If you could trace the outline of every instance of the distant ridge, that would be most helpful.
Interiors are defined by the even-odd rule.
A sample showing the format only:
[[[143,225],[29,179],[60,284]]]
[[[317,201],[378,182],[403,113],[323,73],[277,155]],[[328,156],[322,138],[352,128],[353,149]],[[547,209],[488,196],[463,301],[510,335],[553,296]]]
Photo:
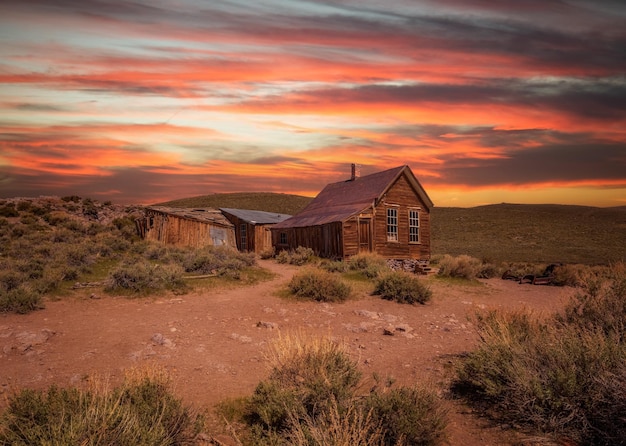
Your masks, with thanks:
[[[220,208],[222,207],[229,208],[255,210],[292,215],[296,214],[306,206],[313,198],[296,195],[265,192],[246,192],[244,193],[229,193],[215,194],[186,198],[155,204],[161,206],[199,208],[204,207]]]

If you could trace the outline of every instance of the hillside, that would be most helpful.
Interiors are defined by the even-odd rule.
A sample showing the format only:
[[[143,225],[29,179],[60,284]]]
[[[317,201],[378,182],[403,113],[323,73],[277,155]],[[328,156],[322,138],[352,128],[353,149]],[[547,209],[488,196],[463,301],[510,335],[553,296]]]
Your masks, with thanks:
[[[568,263],[603,264],[626,260],[626,207],[606,208],[563,205],[532,205],[498,204],[471,208],[434,208],[432,219],[433,254],[447,253],[452,255],[469,254],[478,258],[493,261],[559,262]]]
[[[433,254],[467,254],[477,258],[495,262],[508,261],[549,263],[553,262],[595,264],[602,264],[626,260],[626,207],[603,208],[563,205],[538,205],[496,204],[471,208],[457,208],[435,207],[432,212],[432,224]],[[267,193],[235,193],[231,194],[216,194],[166,202],[161,205],[188,207],[225,207],[260,210],[290,214],[295,214],[309,203],[311,198],[294,195]]]
[[[157,205],[165,206],[191,208],[198,208],[205,207],[218,208],[222,207],[240,209],[257,210],[292,215],[296,214],[310,202],[312,198],[302,196],[285,194],[258,192],[260,193],[230,193],[199,196],[181,199],[160,203]]]

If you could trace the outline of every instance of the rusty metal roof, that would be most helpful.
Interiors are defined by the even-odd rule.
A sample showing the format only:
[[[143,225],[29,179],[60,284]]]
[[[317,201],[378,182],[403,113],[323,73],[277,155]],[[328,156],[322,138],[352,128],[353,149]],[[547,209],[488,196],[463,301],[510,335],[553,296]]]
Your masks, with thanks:
[[[273,224],[281,222],[291,217],[291,215],[254,210],[250,210],[227,208],[220,208],[220,210],[228,214],[230,214],[246,222],[253,224]]]
[[[274,226],[276,228],[306,227],[344,221],[354,215],[374,205],[387,191],[401,175],[405,174],[407,179],[423,202],[426,207],[430,209],[434,205],[407,165],[403,165],[395,168],[350,180],[329,184],[298,214]]]
[[[224,216],[220,210],[212,208],[181,208],[161,206],[150,206],[146,208],[146,212],[150,210],[182,218],[219,225],[231,228],[233,227],[232,223]]]

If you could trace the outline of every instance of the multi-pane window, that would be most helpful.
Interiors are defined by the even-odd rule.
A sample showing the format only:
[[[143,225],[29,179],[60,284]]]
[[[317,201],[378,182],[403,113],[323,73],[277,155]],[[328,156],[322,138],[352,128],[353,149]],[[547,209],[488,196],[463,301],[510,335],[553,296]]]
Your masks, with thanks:
[[[395,208],[387,208],[387,241],[393,241],[398,242],[398,210]]]
[[[244,223],[240,225],[240,245],[242,250],[247,250],[247,225]]]
[[[280,240],[279,241],[280,244],[287,244],[287,233],[283,232],[281,232],[279,236]]]
[[[419,228],[420,224],[419,217],[419,210],[409,210],[409,243],[419,243]]]

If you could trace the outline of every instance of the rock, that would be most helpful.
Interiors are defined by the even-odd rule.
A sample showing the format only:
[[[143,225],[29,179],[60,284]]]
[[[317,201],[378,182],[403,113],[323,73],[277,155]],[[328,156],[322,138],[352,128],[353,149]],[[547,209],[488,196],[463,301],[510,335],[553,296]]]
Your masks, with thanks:
[[[387,327],[389,328],[383,328],[383,335],[390,336],[394,336],[394,331],[396,331],[392,328]]]
[[[270,322],[260,321],[255,325],[259,328],[275,329],[278,328],[277,324]]]

